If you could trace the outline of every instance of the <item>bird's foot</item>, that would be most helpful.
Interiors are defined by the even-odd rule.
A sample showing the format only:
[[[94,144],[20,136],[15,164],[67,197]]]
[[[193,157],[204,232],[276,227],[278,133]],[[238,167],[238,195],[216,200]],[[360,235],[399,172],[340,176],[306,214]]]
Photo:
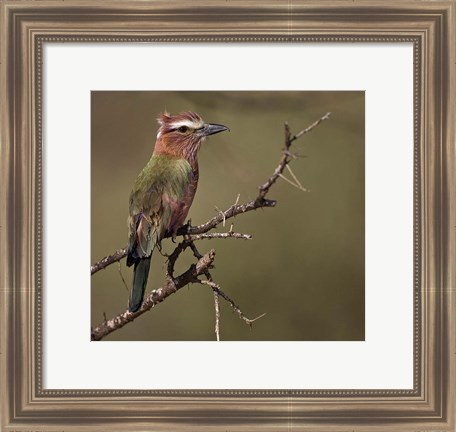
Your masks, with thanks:
[[[185,230],[185,232],[188,232],[189,228],[193,227],[192,226],[191,223],[191,219],[188,219],[187,223],[183,225],[183,227]]]

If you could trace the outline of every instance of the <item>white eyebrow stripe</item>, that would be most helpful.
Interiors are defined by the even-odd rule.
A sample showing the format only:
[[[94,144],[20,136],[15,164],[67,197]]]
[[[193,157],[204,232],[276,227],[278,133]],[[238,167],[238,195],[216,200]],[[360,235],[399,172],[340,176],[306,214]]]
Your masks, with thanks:
[[[196,129],[202,127],[204,123],[201,121],[193,121],[186,119],[184,120],[183,120],[171,123],[170,125],[174,130],[174,128],[178,128],[182,126],[186,126],[187,127]]]

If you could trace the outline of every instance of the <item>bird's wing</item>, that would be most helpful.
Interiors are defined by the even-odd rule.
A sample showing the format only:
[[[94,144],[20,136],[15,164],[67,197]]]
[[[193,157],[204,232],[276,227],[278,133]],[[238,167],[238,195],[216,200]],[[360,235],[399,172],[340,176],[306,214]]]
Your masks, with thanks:
[[[137,259],[150,256],[153,250],[163,237],[165,227],[167,223],[168,215],[163,201],[164,189],[162,183],[152,185],[147,191],[133,191],[130,198],[130,208],[128,221],[129,229],[129,250],[127,264],[130,265]]]
[[[129,243],[127,265],[131,265],[138,259],[150,256],[153,250],[161,241],[170,226],[174,207],[172,204],[182,199],[190,178],[191,168],[187,162],[153,158],[138,177],[130,197],[129,220]]]

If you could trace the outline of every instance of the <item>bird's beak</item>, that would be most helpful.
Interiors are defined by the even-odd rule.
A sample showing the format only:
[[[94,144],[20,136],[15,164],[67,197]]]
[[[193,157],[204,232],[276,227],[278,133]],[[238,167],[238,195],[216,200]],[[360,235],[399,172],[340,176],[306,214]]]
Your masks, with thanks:
[[[223,125],[217,124],[205,124],[200,132],[202,136],[207,136],[219,133],[229,129],[229,128]]]

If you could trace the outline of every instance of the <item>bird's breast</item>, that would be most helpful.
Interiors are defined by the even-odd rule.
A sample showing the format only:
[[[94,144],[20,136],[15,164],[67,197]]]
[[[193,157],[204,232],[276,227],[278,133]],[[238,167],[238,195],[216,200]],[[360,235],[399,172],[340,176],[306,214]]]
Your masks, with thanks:
[[[174,232],[178,229],[185,223],[191,206],[196,193],[198,181],[198,172],[197,170],[192,173],[186,186],[184,187],[182,197],[177,200],[170,200],[171,218],[169,230],[170,232]]]

